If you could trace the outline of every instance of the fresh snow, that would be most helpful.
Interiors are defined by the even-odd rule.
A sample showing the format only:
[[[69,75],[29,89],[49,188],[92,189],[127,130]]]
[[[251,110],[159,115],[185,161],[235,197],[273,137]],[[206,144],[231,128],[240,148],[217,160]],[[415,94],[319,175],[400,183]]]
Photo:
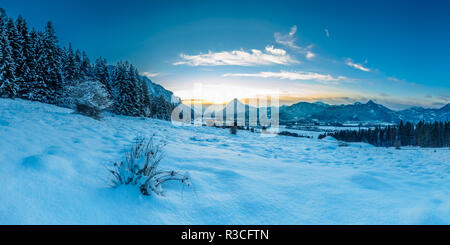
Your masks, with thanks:
[[[270,138],[246,131],[239,131],[237,135],[230,135],[229,130],[206,127],[179,127],[164,121],[110,115],[100,121],[72,113],[71,110],[30,101],[0,99],[0,224],[450,224],[450,159],[449,149],[377,148],[361,143],[351,144],[347,147],[339,147],[337,141],[332,138],[322,140],[281,136]],[[114,161],[123,159],[124,153],[138,134],[149,135],[156,134],[156,140],[167,142],[166,155],[160,167],[189,172],[193,183],[193,188],[184,188],[175,182],[165,186],[166,196],[143,197],[135,186],[125,186],[115,189],[108,186],[109,175],[107,168]]]

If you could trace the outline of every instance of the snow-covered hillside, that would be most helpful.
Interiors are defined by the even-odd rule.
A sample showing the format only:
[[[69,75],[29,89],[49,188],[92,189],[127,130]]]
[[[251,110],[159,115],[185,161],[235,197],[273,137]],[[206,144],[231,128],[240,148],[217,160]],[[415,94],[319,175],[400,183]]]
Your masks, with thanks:
[[[450,224],[450,159],[449,149],[428,149],[406,148],[400,150],[373,147],[365,144],[351,144],[347,147],[339,147],[337,141],[287,137],[264,138],[246,131],[239,131],[237,135],[231,135],[228,130],[203,127],[177,127],[168,122],[150,119],[141,119],[110,115],[101,121],[74,114],[71,110],[29,101],[0,99],[0,224]],[[138,133],[147,135],[156,134],[156,139],[167,141],[166,154],[161,167],[188,171],[192,177],[193,189],[182,189],[181,185],[171,184],[164,187],[167,195],[163,197],[155,196],[143,197],[135,187],[108,188],[109,174],[105,166],[120,159]]]

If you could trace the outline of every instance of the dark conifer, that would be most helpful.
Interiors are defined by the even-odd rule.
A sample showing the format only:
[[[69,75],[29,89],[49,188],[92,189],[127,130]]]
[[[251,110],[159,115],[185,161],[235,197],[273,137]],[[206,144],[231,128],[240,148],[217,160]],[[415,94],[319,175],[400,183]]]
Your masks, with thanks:
[[[5,98],[14,98],[16,97],[18,86],[17,88],[15,72],[16,68],[15,62],[13,58],[13,50],[10,44],[8,37],[8,32],[7,32],[3,17],[0,17],[0,78],[0,97]]]

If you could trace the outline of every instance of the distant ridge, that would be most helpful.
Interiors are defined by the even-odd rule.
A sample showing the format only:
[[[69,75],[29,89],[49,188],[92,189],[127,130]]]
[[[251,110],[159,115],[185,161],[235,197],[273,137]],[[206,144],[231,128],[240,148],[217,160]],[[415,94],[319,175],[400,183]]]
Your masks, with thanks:
[[[417,107],[413,107],[405,110],[395,111],[388,108],[371,100],[366,103],[357,102],[353,104],[341,105],[329,105],[321,102],[317,103],[300,102],[289,106],[282,106],[280,109],[280,120],[285,121],[290,121],[305,120],[309,121],[316,120],[326,122],[375,122],[396,123],[402,120],[405,121],[415,122],[422,121],[447,121],[450,117],[450,103],[440,109],[436,109]]]
[[[436,109],[419,107],[413,107],[404,110],[394,111],[369,99],[367,103],[356,102],[352,104],[331,105],[321,102],[300,102],[286,107],[286,105],[279,107],[279,117],[281,123],[298,122],[311,122],[315,121],[324,122],[344,123],[348,122],[369,123],[397,123],[401,121],[407,121],[416,123],[420,121],[432,122],[435,121],[446,121],[450,119],[450,103],[440,108]],[[216,115],[223,113],[225,115],[227,111],[233,111],[236,107],[239,112],[239,116],[243,116],[248,117],[250,106],[237,99],[233,99],[225,105],[225,108],[221,107],[214,110]],[[271,109],[269,106],[268,110],[270,113]]]

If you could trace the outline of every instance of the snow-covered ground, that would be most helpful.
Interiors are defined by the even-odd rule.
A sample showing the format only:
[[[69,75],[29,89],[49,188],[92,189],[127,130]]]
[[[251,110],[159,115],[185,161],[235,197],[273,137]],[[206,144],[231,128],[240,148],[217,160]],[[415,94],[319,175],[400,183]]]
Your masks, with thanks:
[[[0,99],[0,224],[450,224],[450,149],[428,149],[406,148],[400,150],[373,147],[366,144],[351,144],[347,147],[339,147],[336,141],[281,136],[270,138],[264,138],[246,131],[239,131],[237,135],[231,135],[228,130],[204,127],[177,127],[168,122],[156,120],[111,116],[99,121],[75,114],[71,110],[34,102]],[[108,188],[109,175],[106,166],[116,160],[120,160],[137,134],[152,135],[167,142],[166,155],[162,163],[163,168],[184,170],[190,173],[194,186],[190,189],[184,189],[178,184],[170,184],[164,187],[167,196],[143,197],[135,187]]]

